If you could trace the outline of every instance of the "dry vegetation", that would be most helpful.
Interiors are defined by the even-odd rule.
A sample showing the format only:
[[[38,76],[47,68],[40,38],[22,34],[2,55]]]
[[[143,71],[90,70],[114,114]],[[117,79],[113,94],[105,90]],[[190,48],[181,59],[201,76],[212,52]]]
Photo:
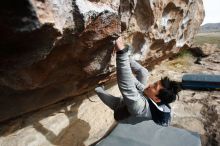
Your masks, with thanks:
[[[215,44],[219,47],[217,48],[220,48],[220,31],[218,32],[202,33],[200,33],[196,35],[194,40],[194,44],[197,45],[201,46],[208,43],[209,44]]]

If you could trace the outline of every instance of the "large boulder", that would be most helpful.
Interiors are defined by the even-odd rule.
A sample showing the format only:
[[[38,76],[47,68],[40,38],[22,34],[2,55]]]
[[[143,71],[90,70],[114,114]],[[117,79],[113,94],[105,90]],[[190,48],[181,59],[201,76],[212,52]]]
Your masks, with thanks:
[[[0,8],[0,33],[1,31],[0,51],[0,122],[49,105],[71,96],[75,96],[80,95],[92,89],[100,80],[104,80],[115,73],[115,54],[113,50],[113,42],[121,32],[127,42],[133,46],[135,58],[143,63],[147,66],[151,66],[183,47],[189,46],[194,35],[197,31],[204,17],[204,12],[202,0],[148,0],[144,1],[132,0],[60,0],[25,0],[15,1],[9,0],[1,3]]]

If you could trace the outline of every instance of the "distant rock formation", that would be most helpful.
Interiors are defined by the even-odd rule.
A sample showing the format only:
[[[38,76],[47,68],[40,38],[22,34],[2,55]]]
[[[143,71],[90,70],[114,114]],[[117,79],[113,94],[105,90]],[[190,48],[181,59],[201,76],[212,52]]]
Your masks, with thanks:
[[[143,62],[146,66],[153,65],[171,54],[184,46],[190,45],[193,38],[204,18],[204,12],[202,0],[149,0],[145,1],[131,0],[59,0],[20,0],[18,1],[8,0],[1,3],[0,8],[0,33],[1,31],[0,51],[0,122],[49,105],[71,96],[79,95],[86,92],[94,87],[100,80],[104,80],[115,72],[115,64],[112,41],[119,35],[122,29],[124,38],[133,46],[135,58]]]
[[[199,32],[204,33],[209,32],[213,32],[220,31],[220,23],[208,23],[206,24],[205,24],[201,26],[200,27],[200,28]]]

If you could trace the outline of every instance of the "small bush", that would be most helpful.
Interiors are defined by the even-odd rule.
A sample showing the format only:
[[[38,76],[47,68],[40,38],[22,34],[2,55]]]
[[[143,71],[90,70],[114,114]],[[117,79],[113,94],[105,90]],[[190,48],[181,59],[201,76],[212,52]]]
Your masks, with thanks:
[[[192,57],[193,56],[191,51],[184,49],[186,50],[182,50],[177,54],[177,58],[180,58],[178,57],[182,58],[187,56]]]

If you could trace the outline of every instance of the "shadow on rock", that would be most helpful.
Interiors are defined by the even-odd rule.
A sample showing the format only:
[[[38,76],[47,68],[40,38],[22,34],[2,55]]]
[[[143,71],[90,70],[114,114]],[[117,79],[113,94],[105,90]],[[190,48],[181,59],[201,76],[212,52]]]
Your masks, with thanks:
[[[63,113],[67,116],[69,125],[61,130],[58,134],[56,134],[51,130],[45,127],[39,122],[34,123],[33,126],[36,130],[44,135],[46,139],[52,143],[53,144],[59,146],[71,146],[75,145],[80,146],[84,146],[84,142],[89,136],[89,132],[90,128],[89,124],[85,121],[81,119],[78,118],[77,115],[78,112],[74,113],[76,112],[73,113],[74,109],[72,104],[70,111],[66,108],[64,108],[65,112]],[[77,117],[72,117],[72,116],[76,116]],[[74,108],[76,108],[75,106]],[[58,122],[57,124],[59,124]]]
[[[26,129],[27,127],[32,126],[36,131],[41,133],[51,144],[59,146],[71,146],[75,145],[82,146],[85,144],[83,143],[89,136],[90,126],[87,122],[83,120],[78,118],[78,110],[83,100],[82,98],[69,98],[69,99],[50,106],[35,112],[29,113],[18,118],[7,121],[3,123],[1,123],[0,128],[0,137],[9,137],[13,134],[22,129],[27,130],[31,128]],[[39,134],[37,137],[36,141],[39,137]],[[12,140],[16,142],[16,139]],[[46,142],[45,140],[42,141]],[[29,137],[28,134],[27,137]]]

